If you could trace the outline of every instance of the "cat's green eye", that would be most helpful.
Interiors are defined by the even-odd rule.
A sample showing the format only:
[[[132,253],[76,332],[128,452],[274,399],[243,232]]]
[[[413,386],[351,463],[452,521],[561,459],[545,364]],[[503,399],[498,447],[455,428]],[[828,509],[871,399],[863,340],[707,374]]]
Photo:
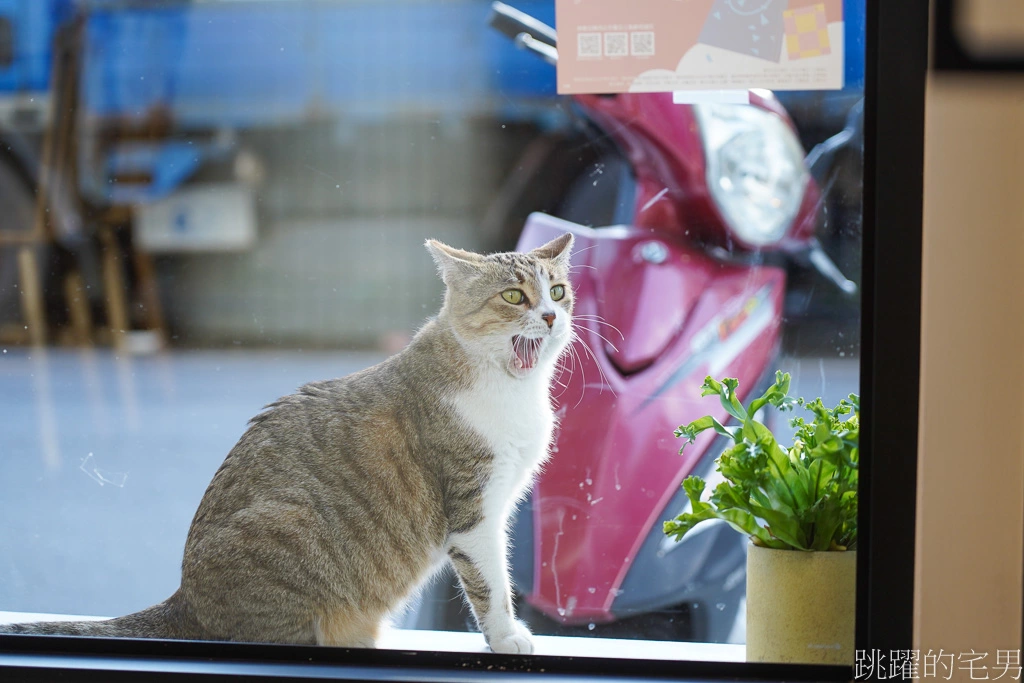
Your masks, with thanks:
[[[521,290],[515,289],[508,289],[501,293],[502,298],[508,303],[516,305],[523,303],[525,300],[525,295]]]
[[[565,294],[565,287],[562,285],[555,285],[550,290],[552,301],[558,301],[564,298]]]

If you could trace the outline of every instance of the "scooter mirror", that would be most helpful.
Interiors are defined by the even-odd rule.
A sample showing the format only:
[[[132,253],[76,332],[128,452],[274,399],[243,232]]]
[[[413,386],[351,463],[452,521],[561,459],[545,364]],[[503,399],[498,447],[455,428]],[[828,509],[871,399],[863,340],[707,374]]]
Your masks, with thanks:
[[[525,34],[540,43],[552,48],[556,48],[556,34],[553,28],[529,15],[504,3],[495,1],[491,6],[491,13],[488,20],[489,25],[507,37],[518,42],[520,35]]]
[[[524,32],[515,37],[515,43],[518,48],[528,50],[533,52],[552,64],[556,64],[558,58],[556,48],[550,46],[535,39],[529,34]]]
[[[811,246],[808,256],[810,262],[820,274],[834,284],[847,295],[851,296],[857,293],[858,287],[856,283],[845,277],[838,267],[816,241]]]

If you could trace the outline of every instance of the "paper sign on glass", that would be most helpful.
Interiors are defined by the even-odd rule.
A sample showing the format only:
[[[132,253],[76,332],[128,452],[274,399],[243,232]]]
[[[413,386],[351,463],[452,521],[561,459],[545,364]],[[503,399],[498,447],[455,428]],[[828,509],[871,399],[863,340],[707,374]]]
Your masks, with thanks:
[[[785,90],[838,89],[843,87],[844,26],[842,0],[567,0],[556,0],[556,28],[558,36],[558,93],[660,92],[686,90],[732,90],[758,88]]]

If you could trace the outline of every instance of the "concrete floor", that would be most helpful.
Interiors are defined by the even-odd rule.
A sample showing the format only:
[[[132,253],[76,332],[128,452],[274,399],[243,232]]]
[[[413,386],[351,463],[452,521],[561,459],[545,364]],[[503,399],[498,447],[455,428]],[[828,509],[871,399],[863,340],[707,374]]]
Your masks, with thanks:
[[[177,586],[186,531],[211,476],[260,407],[312,380],[345,375],[379,361],[383,356],[370,353],[230,350],[218,351],[176,351],[148,357],[118,356],[107,350],[57,351],[1,350],[0,362],[0,610],[76,614],[116,615],[135,611],[168,597]],[[818,396],[833,403],[858,387],[858,362],[852,358],[788,358],[779,363],[794,374],[793,395]]]

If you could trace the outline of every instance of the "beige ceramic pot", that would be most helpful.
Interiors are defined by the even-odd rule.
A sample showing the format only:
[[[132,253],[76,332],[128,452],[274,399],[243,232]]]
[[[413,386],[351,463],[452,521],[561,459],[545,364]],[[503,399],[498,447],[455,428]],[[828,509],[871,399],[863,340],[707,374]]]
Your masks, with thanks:
[[[746,644],[747,660],[754,662],[783,662],[854,665],[854,654],[856,553],[852,551],[818,552],[768,549],[751,544],[748,549],[747,564]]]

